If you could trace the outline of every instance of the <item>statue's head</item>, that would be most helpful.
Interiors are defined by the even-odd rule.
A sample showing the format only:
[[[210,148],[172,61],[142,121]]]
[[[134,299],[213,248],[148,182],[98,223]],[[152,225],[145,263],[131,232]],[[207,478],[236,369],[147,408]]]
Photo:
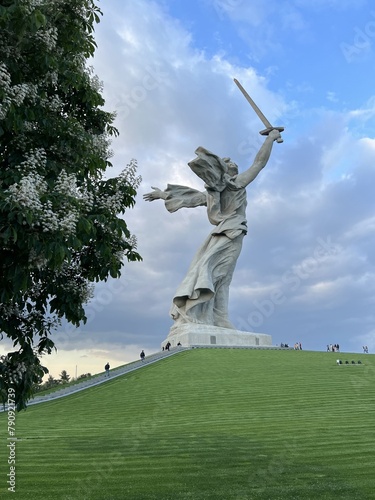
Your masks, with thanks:
[[[226,165],[227,167],[227,171],[230,176],[238,175],[238,168],[237,164],[232,161],[229,157],[226,157],[222,159]]]
[[[189,166],[195,174],[203,180],[204,180],[207,185],[211,185],[214,181],[216,190],[221,191],[226,187],[227,183],[226,176],[232,177],[238,174],[238,167],[229,157],[221,158],[208,150],[200,146],[195,151],[197,157],[188,163]],[[216,174],[212,176],[210,172]]]

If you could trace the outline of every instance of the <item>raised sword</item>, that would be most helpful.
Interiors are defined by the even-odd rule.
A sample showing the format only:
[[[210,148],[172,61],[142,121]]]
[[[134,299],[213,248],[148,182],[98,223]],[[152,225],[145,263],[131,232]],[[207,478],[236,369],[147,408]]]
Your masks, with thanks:
[[[284,127],[276,127],[272,126],[268,119],[265,116],[250,96],[237,79],[233,79],[235,83],[258,116],[262,122],[267,128],[259,132],[262,135],[268,135],[271,130],[275,129],[280,132],[284,131]],[[280,136],[276,141],[279,143],[283,143],[283,140]]]

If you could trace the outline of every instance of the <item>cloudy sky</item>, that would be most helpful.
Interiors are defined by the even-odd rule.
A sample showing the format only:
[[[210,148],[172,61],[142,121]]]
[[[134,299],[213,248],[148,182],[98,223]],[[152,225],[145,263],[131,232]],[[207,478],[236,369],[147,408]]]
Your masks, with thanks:
[[[106,361],[115,366],[137,359],[142,348],[148,353],[158,351],[172,324],[169,313],[171,299],[195,252],[211,228],[204,207],[168,213],[162,201],[144,202],[141,196],[155,186],[165,188],[167,183],[181,184],[204,190],[201,182],[186,165],[200,145],[222,156],[231,156],[242,171],[250,166],[263,138],[258,133],[264,127],[232,81],[237,77],[273,124],[285,126],[284,144],[275,144],[269,164],[248,188],[248,231],[231,286],[230,299],[230,319],[239,330],[271,334],[274,344],[301,342],[306,350],[325,350],[326,343],[339,343],[344,352],[360,352],[366,343],[372,353],[375,349],[375,224],[374,201],[375,158],[375,8],[370,0],[166,0],[115,0],[100,3],[104,15],[96,30],[97,52],[91,63],[103,84],[107,110],[117,110],[116,124],[121,134],[112,144],[114,168],[107,175],[117,175],[132,158],[137,159],[142,180],[135,208],[124,215],[132,232],[137,236],[142,262],[125,264],[121,279],[96,286],[95,298],[87,307],[88,323],[77,330],[64,325],[55,337],[60,352],[43,360],[55,377],[64,368],[72,375],[101,372]]]

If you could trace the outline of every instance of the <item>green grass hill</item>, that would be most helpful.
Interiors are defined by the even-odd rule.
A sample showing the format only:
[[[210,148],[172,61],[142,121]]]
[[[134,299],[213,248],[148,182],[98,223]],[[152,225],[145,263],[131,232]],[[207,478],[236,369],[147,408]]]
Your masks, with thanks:
[[[17,441],[10,441],[7,429],[7,413],[0,414],[1,443],[0,450],[0,497],[27,500],[287,500],[349,499],[375,500],[375,355],[296,351],[235,349],[196,349],[185,351],[103,384],[57,400],[32,406],[16,415],[15,428]],[[10,442],[14,443],[16,493],[8,492]],[[336,365],[336,359],[348,360],[350,364]]]

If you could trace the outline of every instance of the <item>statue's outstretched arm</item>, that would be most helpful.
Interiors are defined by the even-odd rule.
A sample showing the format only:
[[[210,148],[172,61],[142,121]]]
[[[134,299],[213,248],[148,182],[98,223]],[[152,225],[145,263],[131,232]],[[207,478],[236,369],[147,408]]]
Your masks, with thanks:
[[[150,201],[150,202],[155,200],[160,199],[166,200],[167,196],[167,193],[156,187],[151,186],[151,188],[154,190],[151,192],[147,193],[143,195],[144,200],[146,201]]]
[[[244,172],[238,174],[236,180],[236,184],[241,185],[241,187],[245,187],[256,178],[259,173],[266,165],[270,157],[274,141],[281,137],[280,133],[277,129],[273,129],[266,138],[263,144],[257,154],[253,163],[251,167]]]

